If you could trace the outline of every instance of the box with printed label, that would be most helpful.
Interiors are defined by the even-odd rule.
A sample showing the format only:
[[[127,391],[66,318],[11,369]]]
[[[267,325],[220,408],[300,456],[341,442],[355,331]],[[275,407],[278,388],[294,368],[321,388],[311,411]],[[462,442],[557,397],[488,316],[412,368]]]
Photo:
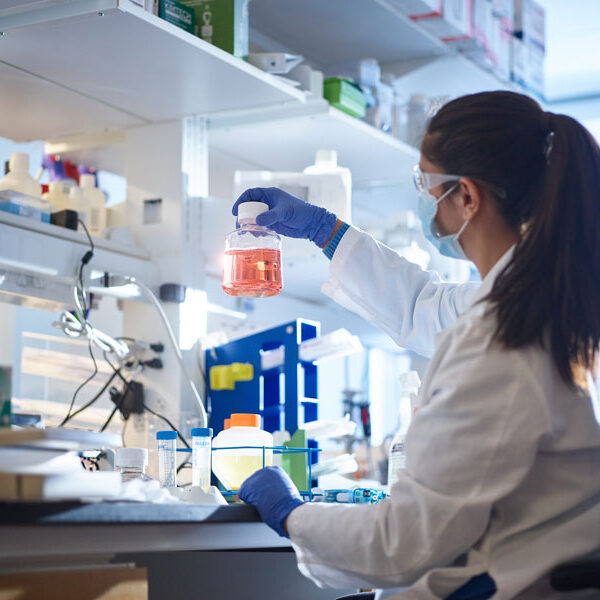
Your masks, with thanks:
[[[410,17],[417,17],[426,15],[433,16],[437,14],[439,16],[442,12],[442,4],[443,0],[388,0],[388,3],[392,8],[396,8],[404,14]]]
[[[413,21],[417,22],[422,28],[439,39],[445,42],[451,42],[459,39],[472,37],[473,0],[443,0],[442,11],[441,15],[430,14],[419,17],[411,17]]]
[[[170,23],[183,29],[189,33],[194,34],[195,32],[195,18],[194,11],[189,7],[175,0],[159,0],[157,8],[158,12],[158,16]]]
[[[195,15],[195,34],[206,41],[238,57],[247,57],[249,49],[249,23],[248,8],[249,0],[181,0],[181,3],[192,9]]]

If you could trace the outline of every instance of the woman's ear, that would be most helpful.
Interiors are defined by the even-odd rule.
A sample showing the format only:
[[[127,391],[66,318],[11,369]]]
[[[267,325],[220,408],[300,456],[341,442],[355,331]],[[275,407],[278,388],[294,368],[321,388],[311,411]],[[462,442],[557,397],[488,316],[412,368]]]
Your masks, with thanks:
[[[459,194],[456,195],[458,207],[462,218],[469,221],[471,220],[480,212],[483,192],[481,187],[477,185],[474,181],[468,178],[462,178],[459,182]]]

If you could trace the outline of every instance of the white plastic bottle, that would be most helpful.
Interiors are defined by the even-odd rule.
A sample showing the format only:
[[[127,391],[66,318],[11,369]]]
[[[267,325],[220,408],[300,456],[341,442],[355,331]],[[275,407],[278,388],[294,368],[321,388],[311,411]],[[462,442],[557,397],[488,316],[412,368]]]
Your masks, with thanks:
[[[88,227],[91,234],[98,237],[102,236],[107,225],[107,219],[106,196],[102,191],[95,186],[95,176],[91,174],[84,174],[80,176],[80,185],[83,190],[84,196],[90,207],[90,214]]]
[[[86,197],[82,188],[78,186],[72,186],[69,191],[69,209],[76,211],[78,214],[78,218],[81,219],[88,229],[89,231],[90,214],[91,206],[89,201]]]
[[[260,429],[260,414],[231,414],[231,427],[220,432],[213,440],[212,470],[225,488],[231,490],[238,490],[245,479],[264,466],[271,466],[273,462],[273,435]]]
[[[70,205],[69,196],[64,191],[64,187],[62,181],[53,181],[49,183],[49,191],[42,196],[44,200],[48,201],[50,204],[52,212],[57,212],[68,209]]]
[[[12,153],[9,162],[9,173],[0,180],[0,190],[10,190],[18,192],[41,199],[41,186],[29,173],[29,156],[24,153]]]
[[[351,208],[352,178],[350,170],[338,165],[337,150],[316,150],[315,164],[304,169],[303,173],[307,175],[315,175],[320,176],[317,197],[328,202],[326,208],[340,219],[347,222],[351,222]],[[316,183],[312,185],[317,192]],[[313,199],[308,197],[308,201],[312,203]]]
[[[420,384],[420,380],[416,371],[409,371],[400,376],[402,389],[400,401],[400,428],[392,440],[389,452],[388,475],[388,486],[390,490],[394,484],[398,481],[400,471],[406,468],[406,455],[405,440],[412,416],[417,411],[417,397]]]

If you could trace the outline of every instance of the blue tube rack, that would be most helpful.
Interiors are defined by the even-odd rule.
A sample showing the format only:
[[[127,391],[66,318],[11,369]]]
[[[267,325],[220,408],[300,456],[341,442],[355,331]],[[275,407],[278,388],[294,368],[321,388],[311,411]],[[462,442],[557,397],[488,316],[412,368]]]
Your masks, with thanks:
[[[298,454],[303,453],[307,455],[307,462],[309,490],[299,490],[301,496],[311,502],[313,499],[313,492],[310,488],[312,480],[313,453],[321,452],[320,448],[290,448],[282,446],[274,446],[270,447],[260,446],[235,446],[227,447],[211,448],[212,452],[224,450],[241,450],[250,449],[262,451],[262,467],[266,467],[266,452],[271,451],[275,454]],[[232,497],[237,495],[239,491],[220,489],[222,495],[226,497]],[[192,453],[192,448],[177,448],[177,452]]]

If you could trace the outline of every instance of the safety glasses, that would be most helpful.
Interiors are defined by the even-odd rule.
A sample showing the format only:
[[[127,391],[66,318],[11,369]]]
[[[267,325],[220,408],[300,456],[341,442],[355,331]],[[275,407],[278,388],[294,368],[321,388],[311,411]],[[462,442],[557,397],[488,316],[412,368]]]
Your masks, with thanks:
[[[468,176],[461,175],[443,174],[423,172],[419,164],[418,164],[413,167],[413,180],[416,188],[419,193],[429,193],[430,190],[443,184],[452,181],[456,182]],[[498,196],[502,198],[506,198],[506,192],[502,189],[494,185],[484,182],[479,181],[480,184],[483,185],[493,192]]]
[[[442,174],[423,172],[418,164],[413,167],[413,178],[416,189],[420,193],[426,193],[438,186],[451,181],[458,181],[463,177],[458,175]]]

